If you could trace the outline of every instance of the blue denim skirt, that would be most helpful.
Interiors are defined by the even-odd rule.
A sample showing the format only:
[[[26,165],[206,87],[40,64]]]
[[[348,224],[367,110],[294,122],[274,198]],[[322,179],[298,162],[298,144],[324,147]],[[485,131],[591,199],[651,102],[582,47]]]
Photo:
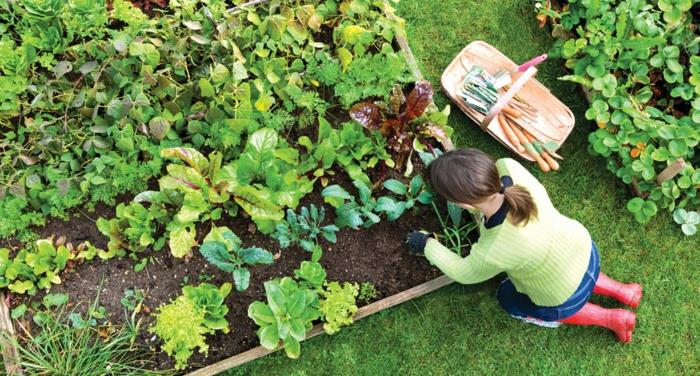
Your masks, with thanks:
[[[525,294],[518,292],[509,277],[503,281],[499,287],[497,293],[497,298],[501,306],[512,316],[523,319],[528,318],[533,318],[546,321],[558,321],[573,315],[578,311],[587,303],[591,296],[600,271],[600,262],[598,250],[594,242],[592,245],[591,254],[588,268],[582,279],[580,285],[574,293],[567,301],[560,305],[551,307],[543,306],[539,306],[532,302],[529,297]]]

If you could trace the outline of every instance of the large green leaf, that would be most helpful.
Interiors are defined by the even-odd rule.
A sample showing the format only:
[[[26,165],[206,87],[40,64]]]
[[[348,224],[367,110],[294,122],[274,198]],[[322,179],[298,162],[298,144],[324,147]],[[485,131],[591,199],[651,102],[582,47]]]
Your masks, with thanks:
[[[286,298],[278,282],[276,281],[269,281],[264,284],[266,292],[268,303],[271,309],[275,316],[282,316],[286,314]]]
[[[259,190],[251,186],[240,186],[234,193],[234,200],[250,215],[253,220],[265,220],[280,221],[284,216],[283,210],[278,206],[271,202],[269,192]]]
[[[273,323],[274,324],[267,325],[263,327],[258,331],[258,335],[260,342],[261,346],[269,350],[273,350],[277,348],[279,344],[280,339],[277,328],[277,325]]]
[[[260,301],[254,301],[248,308],[248,315],[257,325],[262,326],[272,324],[276,321],[273,313],[269,306]]]
[[[161,150],[161,157],[176,158],[181,160],[201,174],[206,175],[209,165],[207,158],[198,151],[196,149],[183,147],[176,147],[174,148],[168,148]]]
[[[190,253],[191,249],[196,245],[196,231],[183,226],[175,228],[170,234],[169,245],[171,252],[175,257],[180,258]]]
[[[287,305],[287,312],[290,317],[294,318],[301,317],[306,307],[306,295],[305,290],[299,289],[292,294],[289,298]]]
[[[259,264],[273,264],[274,260],[273,254],[264,249],[257,247],[252,247],[250,248],[240,249],[242,250],[238,251],[238,255],[242,260],[248,264],[254,265]]]
[[[226,244],[218,241],[205,241],[199,249],[200,252],[205,259],[210,263],[225,272],[232,273],[238,268],[232,261],[232,258],[227,249]]]
[[[299,341],[298,341],[291,336],[290,336],[286,338],[284,342],[284,346],[286,354],[289,358],[295,359],[299,357],[300,355],[300,345]]]

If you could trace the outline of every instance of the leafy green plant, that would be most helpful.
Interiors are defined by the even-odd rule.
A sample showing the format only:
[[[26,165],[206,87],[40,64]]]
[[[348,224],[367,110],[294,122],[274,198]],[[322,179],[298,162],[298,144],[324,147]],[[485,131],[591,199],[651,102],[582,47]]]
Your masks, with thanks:
[[[320,303],[320,308],[323,319],[325,322],[323,326],[327,334],[334,334],[338,332],[342,326],[353,324],[353,315],[357,312],[358,308],[355,303],[359,288],[358,285],[346,282],[342,286],[337,282],[325,282]]]
[[[312,327],[312,322],[320,317],[321,313],[318,308],[319,298],[315,291],[301,287],[290,277],[265,282],[265,288],[267,299],[267,304],[260,301],[253,302],[248,309],[248,316],[254,320],[260,327],[257,332],[261,345],[267,349],[274,350],[282,344],[288,357],[293,358],[298,358],[300,354],[300,342],[305,338],[306,334]]]
[[[627,184],[633,184],[638,197],[631,199],[626,206],[637,220],[643,223],[648,221],[661,209],[692,208],[700,203],[697,191],[700,178],[696,148],[700,141],[700,132],[695,126],[700,118],[700,95],[698,75],[700,62],[697,58],[700,45],[691,11],[692,1],[659,1],[657,7],[647,2],[632,0],[604,0],[595,2],[569,1],[567,11],[547,10],[547,16],[552,18],[557,35],[562,37],[551,51],[551,55],[564,57],[571,74],[560,79],[575,82],[592,89],[592,101],[585,118],[596,121],[598,129],[589,135],[589,152],[608,158],[608,169]],[[687,165],[678,175],[665,181],[657,181],[658,173],[679,159],[685,160]]]
[[[250,279],[250,272],[245,265],[271,264],[274,262],[273,255],[268,251],[258,247],[243,248],[241,239],[227,227],[221,227],[213,226],[211,231],[205,238],[202,245],[200,246],[199,251],[209,263],[226,272],[232,273],[233,278],[237,291],[243,291],[248,288]]]
[[[37,240],[35,245],[27,249],[21,249],[14,258],[10,259],[10,251],[6,248],[0,248],[0,287],[6,287],[13,293],[34,295],[38,289],[49,290],[52,284],[61,284],[61,279],[58,274],[65,269],[68,261],[75,258],[75,254],[64,244],[55,245],[52,238]]]
[[[336,233],[340,229],[334,225],[322,225],[325,217],[325,207],[316,207],[313,203],[308,208],[302,206],[298,215],[290,209],[287,210],[287,215],[286,220],[276,225],[276,231],[271,236],[278,240],[282,248],[288,248],[289,246],[297,244],[307,251],[312,252],[314,247],[318,245],[319,236],[321,236],[331,243],[336,243]]]
[[[300,286],[316,290],[319,290],[323,285],[326,279],[327,273],[320,263],[316,261],[303,261],[298,269],[294,271],[295,276],[300,280]]]
[[[357,300],[366,303],[368,303],[378,297],[380,293],[372,282],[363,282],[360,286],[359,292]]]
[[[336,217],[335,224],[340,228],[349,227],[357,230],[361,226],[367,228],[375,224],[380,222],[381,218],[374,212],[377,206],[377,201],[372,197],[370,188],[359,180],[354,180],[353,184],[358,190],[359,202],[354,199],[356,198],[338,185],[331,185],[322,190],[322,194],[324,201],[332,206],[336,209]]]
[[[687,211],[681,208],[679,208],[674,211],[673,216],[675,222],[681,226],[683,232],[686,236],[690,236],[694,235],[697,231],[697,226],[700,225],[700,213],[696,211]]]
[[[350,109],[350,116],[361,125],[367,129],[378,130],[387,138],[389,148],[396,156],[396,166],[401,168],[413,147],[414,131],[410,126],[413,121],[421,116],[432,102],[433,90],[429,82],[425,81],[416,82],[415,87],[402,102],[403,94],[400,89],[391,100],[391,117],[385,117],[380,107],[373,103],[363,102],[356,104]]]
[[[433,199],[432,194],[428,191],[424,189],[424,183],[421,175],[416,175],[411,180],[409,184],[407,185],[395,179],[386,180],[383,184],[384,188],[401,197],[402,198],[398,200],[388,196],[378,197],[376,211],[386,213],[388,221],[393,221],[399,218],[405,211],[414,207],[416,202],[426,205],[432,203]]]
[[[183,289],[183,293],[170,303],[159,307],[155,317],[155,323],[150,327],[149,331],[159,336],[164,342],[162,349],[169,355],[174,357],[176,362],[175,369],[183,369],[187,365],[187,361],[195,349],[199,352],[205,354],[209,351],[206,342],[206,334],[212,334],[218,330],[228,333],[228,324],[225,318],[228,309],[224,304],[224,300],[231,289],[231,285],[226,283],[219,288],[209,284],[201,284],[197,287],[187,286]]]
[[[110,254],[104,256],[109,257],[116,256],[123,257],[129,252],[132,257],[149,247],[159,251],[165,244],[165,237],[156,235],[160,227],[168,223],[171,219],[163,205],[153,204],[148,208],[138,202],[133,202],[128,204],[120,203],[116,208],[116,217],[111,219],[99,218],[96,223],[99,231],[109,237],[108,248]]]
[[[368,185],[372,185],[365,171],[375,167],[380,162],[386,163],[387,166],[393,167],[394,163],[386,149],[386,140],[378,131],[373,131],[366,135],[364,129],[355,122],[347,122],[343,124],[341,129],[332,128],[331,124],[322,117],[318,117],[319,122],[317,143],[313,143],[308,136],[303,136],[298,139],[298,144],[306,149],[306,158],[302,159],[300,170],[305,172],[313,170],[313,177],[322,177],[336,165],[342,167],[352,180],[359,180]]]

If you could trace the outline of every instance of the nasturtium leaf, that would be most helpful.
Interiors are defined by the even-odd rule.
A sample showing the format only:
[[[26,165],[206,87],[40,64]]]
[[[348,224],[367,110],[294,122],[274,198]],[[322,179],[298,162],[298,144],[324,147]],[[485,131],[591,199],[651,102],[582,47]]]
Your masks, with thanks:
[[[255,103],[255,108],[260,112],[268,112],[271,107],[274,103],[274,98],[269,95],[269,94],[265,92],[261,92],[258,98]]]
[[[214,83],[221,83],[225,81],[229,78],[230,74],[228,68],[224,65],[220,63],[217,63],[213,68],[211,73],[211,77]]]
[[[21,318],[25,314],[27,310],[27,307],[24,303],[12,309],[11,314],[11,318],[15,320],[17,320]]]
[[[232,70],[232,76],[234,80],[240,81],[248,78],[249,76],[246,68],[244,64],[240,61],[237,61],[233,63]]]
[[[213,97],[215,94],[215,90],[213,86],[211,84],[208,79],[202,77],[199,81],[199,85],[200,93],[202,97]]]

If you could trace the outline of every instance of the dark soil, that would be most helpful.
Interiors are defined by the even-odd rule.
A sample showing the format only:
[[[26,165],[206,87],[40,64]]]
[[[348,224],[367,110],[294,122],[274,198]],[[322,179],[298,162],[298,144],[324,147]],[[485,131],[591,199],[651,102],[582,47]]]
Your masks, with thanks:
[[[142,289],[145,295],[142,332],[138,341],[155,351],[155,363],[161,369],[173,368],[174,363],[166,354],[160,352],[160,341],[146,330],[153,321],[152,312],[180,294],[183,285],[207,282],[219,285],[225,282],[232,282],[232,277],[209,265],[195,249],[190,260],[173,258],[166,246],[162,251],[151,253],[156,264],[150,264],[143,270],[137,273],[132,270],[137,262],[129,259],[93,260],[76,266],[74,270],[62,275],[63,282],[53,287],[51,293],[68,293],[71,305],[81,302],[88,303],[94,300],[100,287],[100,304],[106,308],[109,320],[115,323],[124,322],[123,310],[120,301],[126,289]],[[327,271],[329,280],[374,284],[380,293],[377,300],[423,283],[438,276],[439,272],[423,258],[410,256],[405,245],[405,234],[414,229],[439,230],[439,223],[430,206],[421,205],[394,222],[383,221],[367,229],[356,230],[346,229],[339,232],[337,244],[322,243],[324,253],[320,261]],[[232,291],[226,302],[230,310],[227,316],[231,333],[208,336],[209,352],[208,358],[197,353],[189,361],[191,368],[199,368],[258,346],[255,323],[247,316],[247,306],[256,300],[265,301],[264,282],[277,277],[290,276],[303,260],[310,259],[311,254],[296,246],[281,251],[275,239],[256,231],[250,220],[240,215],[234,218],[223,218],[216,225],[227,226],[242,238],[244,246],[260,246],[274,253],[280,252],[280,258],[272,265],[252,267],[250,287],[244,292]],[[46,226],[36,230],[42,238],[53,236],[63,236],[75,245],[86,240],[99,247],[105,248],[107,239],[98,232],[93,220],[101,216],[112,217],[115,211],[112,207],[98,206],[94,213],[79,213],[67,221],[48,219]],[[323,201],[318,188],[304,199],[301,205],[322,205]],[[357,192],[343,173],[338,173],[333,180],[353,193]],[[209,230],[209,223],[198,226],[198,238],[200,242]],[[326,224],[334,220],[334,209],[326,205]],[[400,178],[396,172],[390,170],[386,177]],[[18,299],[11,304],[15,306],[22,302]],[[376,197],[388,192],[375,192]]]

